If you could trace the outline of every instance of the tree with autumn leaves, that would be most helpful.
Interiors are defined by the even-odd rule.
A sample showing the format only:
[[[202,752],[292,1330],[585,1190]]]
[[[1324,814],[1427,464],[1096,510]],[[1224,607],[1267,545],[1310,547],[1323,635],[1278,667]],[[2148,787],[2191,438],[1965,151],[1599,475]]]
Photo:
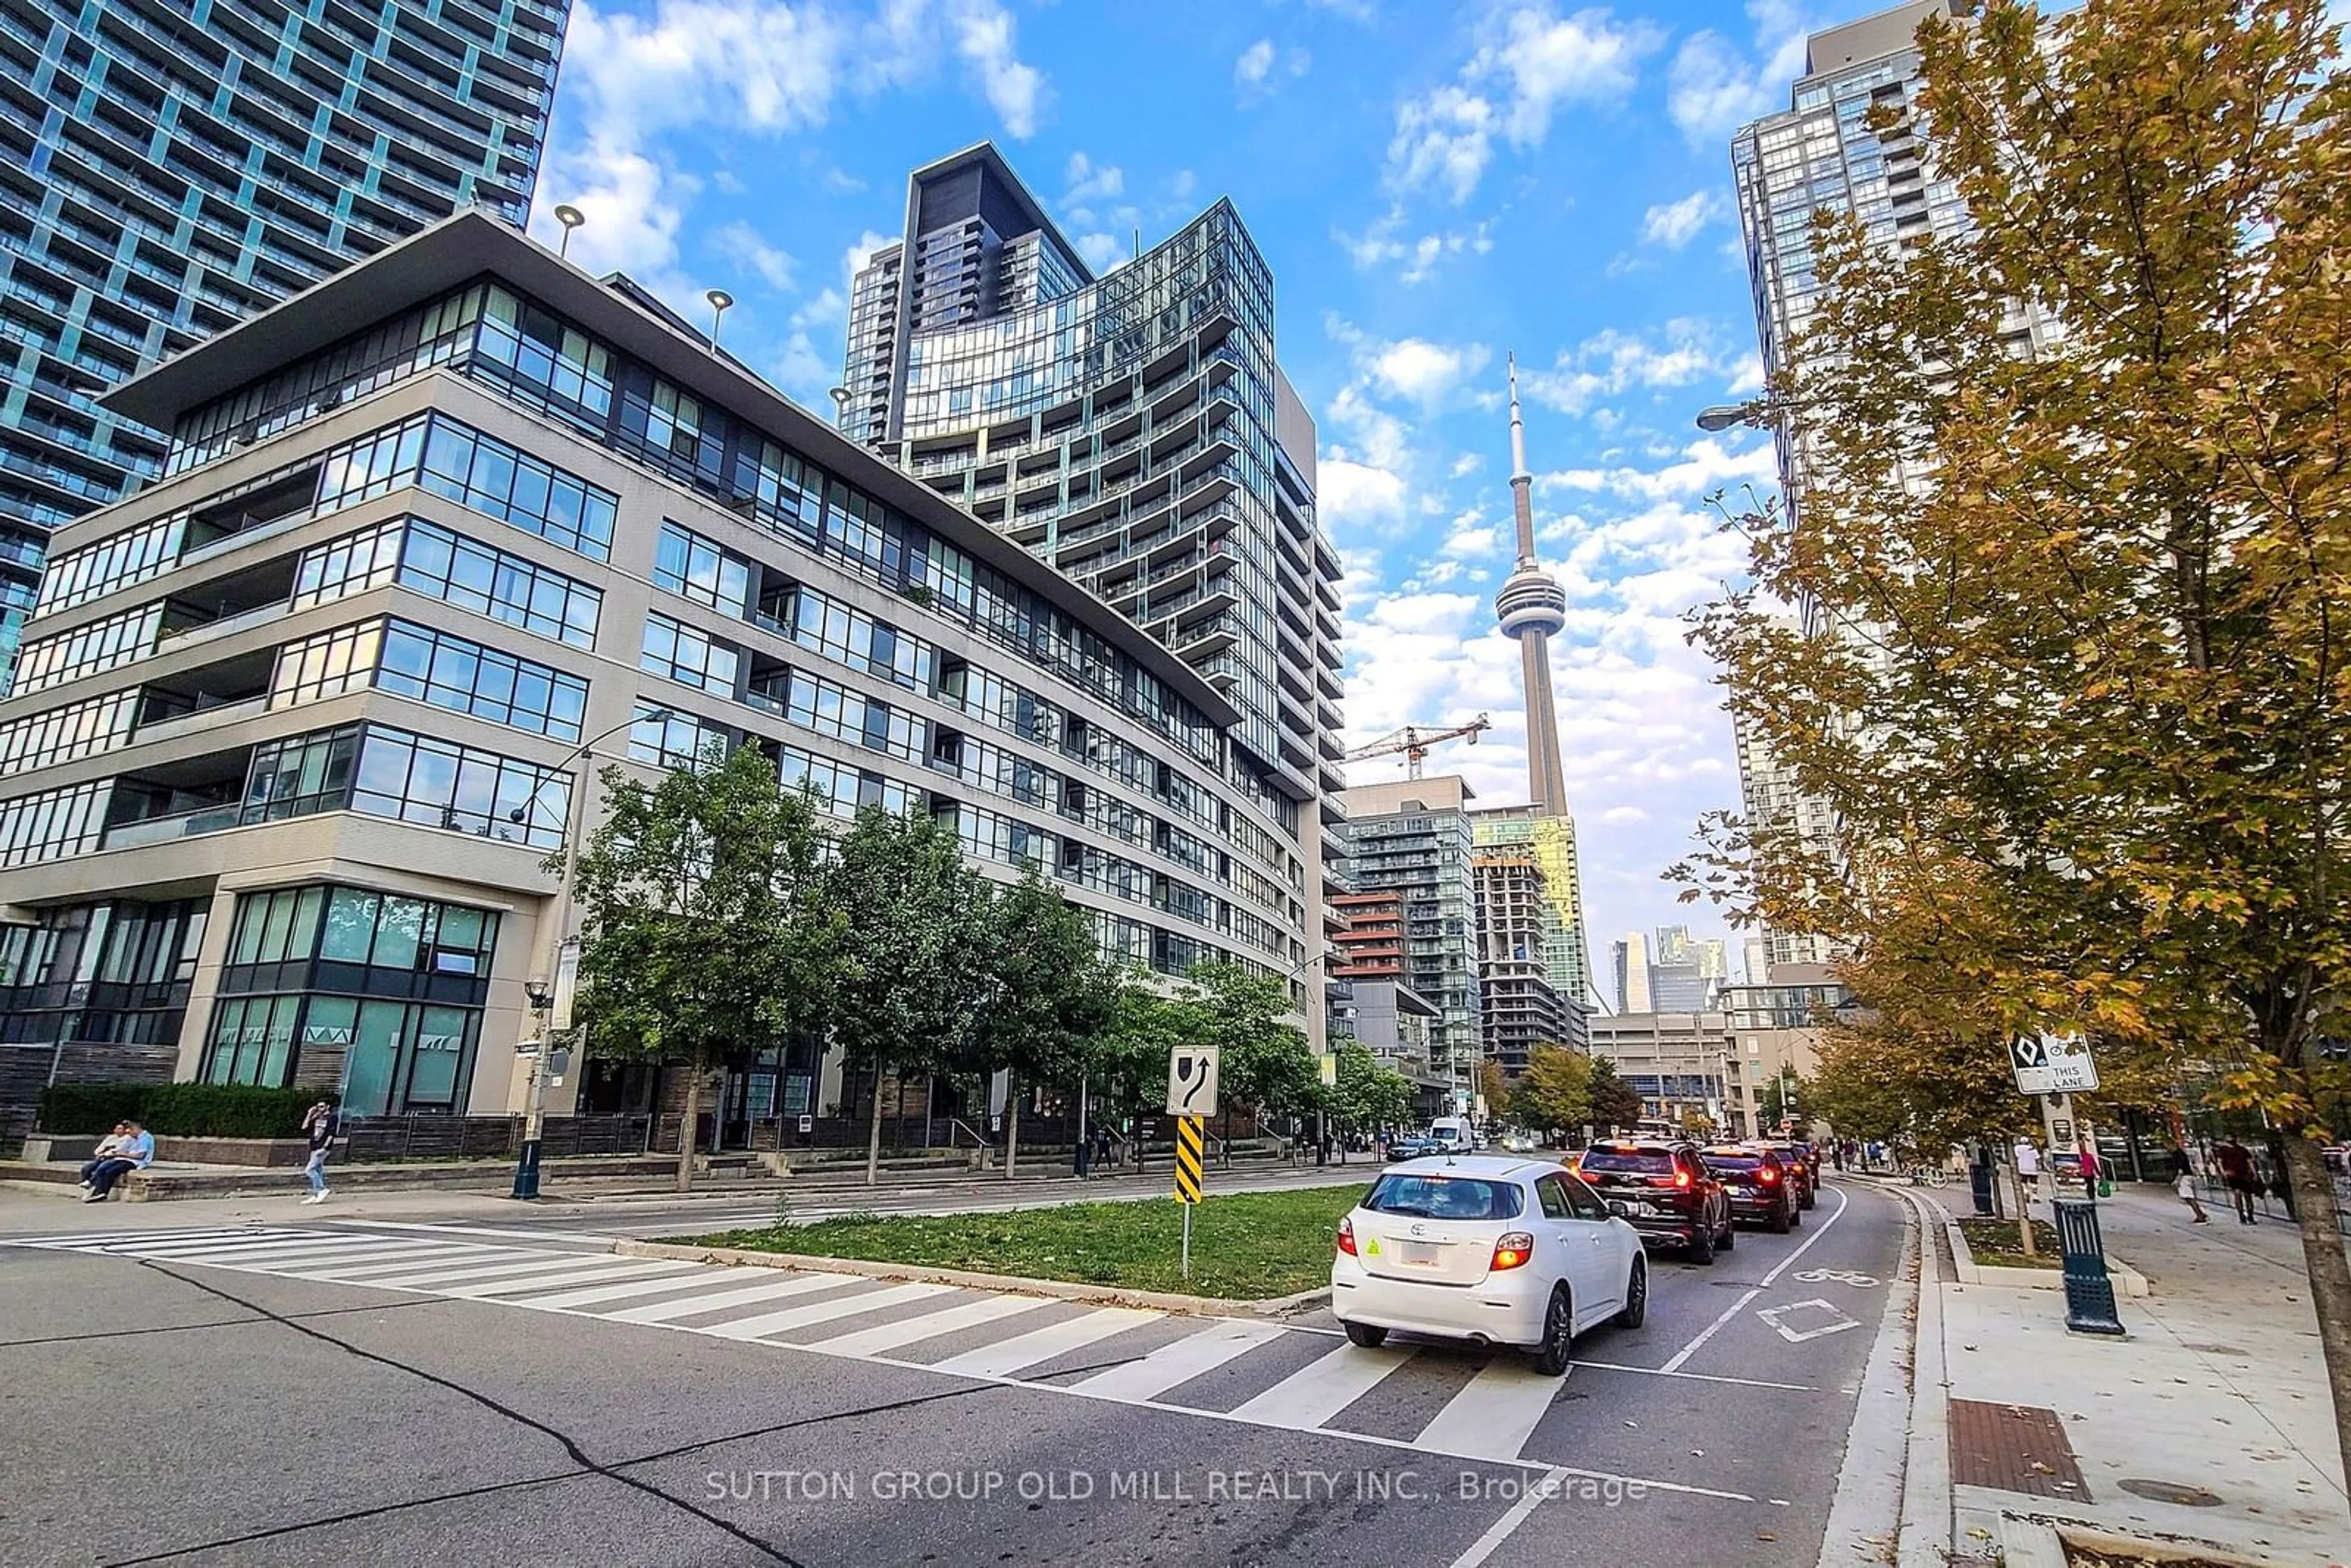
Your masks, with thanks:
[[[1968,208],[1969,228],[1874,245],[1853,219],[1817,215],[1811,235],[1820,289],[1769,394],[1797,465],[1794,507],[1738,518],[1753,540],[1752,588],[1704,611],[1694,633],[1724,667],[1732,711],[1840,823],[1834,847],[1771,823],[1708,822],[1692,877],[1780,930],[1821,932],[1851,945],[1864,989],[1938,977],[1952,1010],[1935,1019],[1969,1065],[2022,1030],[2076,1030],[2168,1082],[2210,1072],[2223,1104],[2258,1109],[2282,1128],[2344,1449],[2351,1456],[2351,1287],[2318,1140],[2342,1126],[2344,1085],[2319,1042],[2350,1030],[2351,903],[2343,882],[2351,737],[2351,89],[2322,0],[2095,0],[2058,18],[1996,0],[1971,24],[1926,23],[1920,131]],[[2023,305],[2052,326],[2020,353]]]

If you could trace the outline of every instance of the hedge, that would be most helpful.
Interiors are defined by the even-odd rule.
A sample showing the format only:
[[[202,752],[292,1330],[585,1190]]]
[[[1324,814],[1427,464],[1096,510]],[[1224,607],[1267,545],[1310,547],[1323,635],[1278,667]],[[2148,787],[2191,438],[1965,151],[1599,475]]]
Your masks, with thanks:
[[[139,1120],[151,1133],[164,1136],[242,1138],[285,1138],[298,1135],[303,1113],[321,1097],[332,1102],[337,1096],[305,1089],[178,1082],[162,1084],[84,1083],[54,1085],[43,1092],[37,1122],[41,1132],[62,1136],[104,1134],[121,1120]]]

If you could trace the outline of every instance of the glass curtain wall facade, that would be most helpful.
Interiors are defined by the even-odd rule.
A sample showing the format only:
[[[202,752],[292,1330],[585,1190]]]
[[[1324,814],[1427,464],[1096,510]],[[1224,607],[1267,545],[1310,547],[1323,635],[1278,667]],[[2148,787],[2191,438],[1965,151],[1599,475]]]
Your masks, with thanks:
[[[398,0],[361,6],[344,0],[0,0],[0,692],[34,598],[48,532],[161,472],[166,447],[159,434],[99,407],[93,397],[134,372],[462,208],[477,204],[518,225],[527,214],[540,162],[569,0]]]
[[[1201,673],[1239,710],[1232,779],[1287,803],[1280,809],[1319,896],[1341,789],[1338,559],[1315,516],[1313,424],[1276,363],[1273,276],[1230,203],[1222,201],[1131,262],[1096,277],[995,151],[984,145],[915,172],[910,183],[905,241],[877,253],[853,282],[841,427],[1089,588]],[[1320,946],[1321,897],[1300,921],[1302,939]]]
[[[638,306],[483,215],[465,215],[408,242],[406,297],[384,298],[365,265],[281,313],[269,330],[325,340],[299,356],[256,368],[233,333],[131,387],[200,382],[172,413],[169,478],[68,531],[25,655],[33,678],[0,706],[0,956],[26,947],[12,985],[56,981],[26,935],[67,909],[162,882],[208,884],[209,940],[180,1040],[182,1073],[228,1082],[340,1082],[385,1111],[442,1111],[505,1092],[505,1072],[481,1073],[522,1028],[521,980],[545,947],[546,852],[559,844],[590,742],[593,759],[658,768],[752,745],[841,820],[865,806],[925,812],[999,877],[1037,867],[1092,916],[1106,954],[1171,975],[1207,958],[1294,975],[1305,891],[1277,796],[1230,782],[1234,709],[1206,682],[1097,600]],[[255,886],[250,867],[302,862],[315,886]],[[255,447],[211,448],[235,420],[269,427]],[[806,1105],[813,1082],[796,1065],[769,1102]]]
[[[1541,874],[1543,975],[1563,1007],[1583,1016],[1591,1011],[1595,992],[1581,894],[1580,863],[1574,821],[1570,815],[1550,813],[1535,805],[1478,809],[1470,813],[1474,842],[1479,850],[1523,847],[1531,853]],[[1570,1029],[1581,1032],[1581,1018],[1568,1020]]]
[[[1358,896],[1392,894],[1402,901],[1402,978],[1437,1010],[1432,1045],[1437,1063],[1458,1074],[1473,1072],[1482,1053],[1483,1020],[1475,872],[1467,788],[1458,777],[1444,777],[1353,789],[1346,796],[1342,877]]]

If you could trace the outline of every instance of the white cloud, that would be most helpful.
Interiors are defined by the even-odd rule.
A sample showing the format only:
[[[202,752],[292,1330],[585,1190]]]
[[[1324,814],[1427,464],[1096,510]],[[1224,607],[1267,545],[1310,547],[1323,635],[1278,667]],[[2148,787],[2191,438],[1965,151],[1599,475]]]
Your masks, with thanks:
[[[789,291],[794,286],[795,261],[788,253],[771,245],[747,224],[738,221],[722,226],[713,236],[720,254],[736,264],[757,274],[778,291]]]
[[[1643,242],[1678,250],[1689,243],[1702,229],[1729,214],[1729,203],[1718,189],[1707,186],[1674,203],[1650,206],[1646,212],[1642,232]]]
[[[1129,244],[1111,234],[1101,232],[1089,232],[1078,235],[1072,243],[1081,256],[1096,274],[1107,273],[1128,258]]]
[[[1739,361],[1726,357],[1717,347],[1715,331],[1708,323],[1682,317],[1667,322],[1658,339],[1608,329],[1562,352],[1550,369],[1524,371],[1520,381],[1529,396],[1567,413],[1583,413],[1602,400],[1631,391],[1678,387],[1736,373]]]
[[[1234,74],[1237,83],[1250,85],[1262,84],[1272,68],[1276,56],[1276,49],[1270,38],[1260,38],[1242,51],[1235,62]]]
[[[1667,103],[1670,115],[1694,146],[1721,142],[1743,124],[1786,107],[1788,84],[1802,73],[1807,36],[1813,25],[1795,0],[1748,0],[1746,9],[1754,31],[1753,57],[1713,30],[1699,31],[1684,41],[1670,68]]]
[[[1387,469],[1327,453],[1317,459],[1317,510],[1324,528],[1339,539],[1359,529],[1391,525],[1402,517],[1405,509],[1405,485],[1400,476]]]
[[[1042,73],[1017,57],[1014,18],[995,0],[950,0],[949,17],[958,54],[978,76],[985,96],[998,113],[1008,133],[1019,140],[1033,135],[1047,88]]]
[[[1546,0],[1490,12],[1478,28],[1476,48],[1455,79],[1399,104],[1387,156],[1386,180],[1398,192],[1437,187],[1458,205],[1475,190],[1494,153],[1497,135],[1520,150],[1537,146],[1546,138],[1554,115],[1569,104],[1619,101],[1636,83],[1640,61],[1663,45],[1664,34],[1648,22],[1619,22],[1606,8],[1587,8],[1562,18]]]
[[[1357,267],[1366,269],[1389,263],[1401,263],[1397,281],[1408,285],[1421,283],[1433,276],[1440,261],[1468,255],[1484,255],[1493,250],[1490,219],[1468,229],[1434,231],[1413,238],[1403,235],[1407,214],[1396,206],[1357,235],[1338,230],[1333,235]]]
[[[874,255],[881,249],[896,243],[894,238],[866,229],[855,243],[847,248],[843,256],[841,272],[844,284],[853,283],[855,275],[870,265]]]
[[[1244,49],[1235,61],[1234,80],[1243,104],[1260,101],[1279,89],[1283,80],[1300,78],[1311,69],[1311,57],[1302,47],[1280,51],[1270,38],[1260,38]]]
[[[1096,165],[1084,152],[1071,153],[1065,174],[1069,188],[1063,198],[1065,204],[1079,207],[1091,201],[1121,196],[1124,190],[1124,175],[1120,165]]]
[[[1456,457],[1449,470],[1449,477],[1461,478],[1476,473],[1482,467],[1485,460],[1481,454],[1465,453]]]
[[[1628,465],[1563,470],[1543,476],[1540,482],[1547,488],[1554,485],[1581,491],[1597,491],[1653,503],[1677,497],[1703,496],[1739,484],[1776,485],[1776,457],[1768,442],[1734,450],[1710,435],[1693,441],[1677,455],[1676,460],[1655,469]]]
[[[1377,387],[1389,394],[1428,404],[1438,402],[1488,361],[1489,352],[1482,344],[1443,345],[1413,337],[1374,346],[1364,362]]]
[[[664,172],[647,157],[627,147],[600,141],[560,150],[553,158],[540,190],[557,189],[565,193],[543,202],[531,227],[548,243],[556,243],[561,231],[548,213],[557,200],[578,207],[585,220],[569,242],[569,258],[592,272],[624,271],[664,292],[690,293],[682,281],[670,278],[679,256],[677,236],[684,218],[676,187],[691,185],[682,180],[665,183]]]

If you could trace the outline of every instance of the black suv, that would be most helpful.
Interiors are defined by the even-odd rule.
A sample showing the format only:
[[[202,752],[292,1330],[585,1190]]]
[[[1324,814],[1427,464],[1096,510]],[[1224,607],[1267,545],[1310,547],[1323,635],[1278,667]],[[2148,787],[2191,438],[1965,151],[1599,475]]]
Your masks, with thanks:
[[[1694,1145],[1681,1141],[1637,1140],[1598,1143],[1577,1158],[1573,1167],[1607,1204],[1612,1212],[1627,1220],[1645,1239],[1681,1246],[1693,1262],[1710,1265],[1718,1249],[1729,1250],[1735,1243],[1730,1201],[1720,1181],[1708,1169]]]
[[[1719,1177],[1727,1190],[1735,1218],[1761,1223],[1774,1233],[1783,1234],[1801,1222],[1800,1192],[1803,1179],[1801,1161],[1785,1162],[1775,1148],[1759,1145],[1719,1145],[1703,1151],[1704,1161]]]
[[[1768,1149],[1778,1156],[1793,1184],[1797,1206],[1801,1210],[1810,1210],[1816,1207],[1820,1181],[1818,1154],[1809,1145],[1773,1139],[1754,1141],[1750,1147]]]

